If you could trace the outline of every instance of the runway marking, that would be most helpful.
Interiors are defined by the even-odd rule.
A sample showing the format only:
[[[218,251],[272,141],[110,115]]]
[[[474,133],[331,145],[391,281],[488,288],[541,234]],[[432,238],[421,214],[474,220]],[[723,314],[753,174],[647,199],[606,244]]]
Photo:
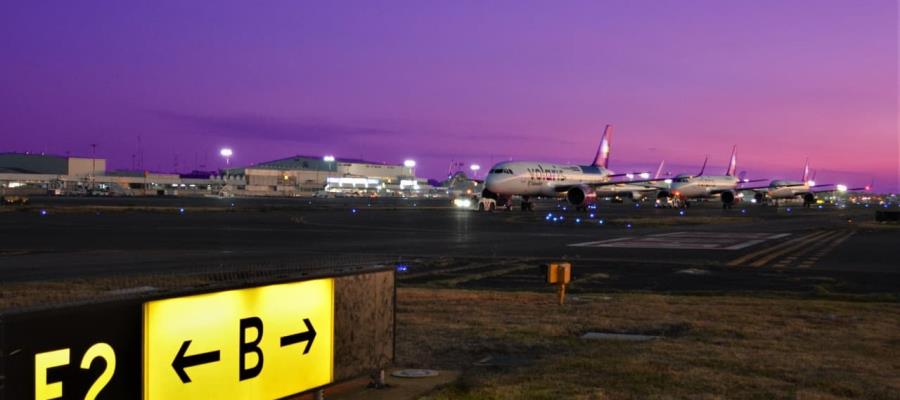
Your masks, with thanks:
[[[655,234],[643,236],[635,236],[623,237],[605,240],[569,244],[570,247],[640,248],[711,250],[738,250],[759,244],[769,240],[779,239],[791,235],[786,233],[781,234],[763,233],[739,232],[673,232],[671,233]]]
[[[498,276],[527,269],[536,269],[536,267],[532,265],[519,265],[519,266],[507,268],[488,271],[482,273],[465,275],[455,278],[436,281],[432,281],[431,284],[454,286],[458,284],[481,279]]]
[[[807,239],[813,236],[816,236],[823,233],[822,231],[817,231],[809,234],[792,239],[782,243],[746,254],[727,263],[728,266],[738,266],[743,265],[750,260],[770,253],[790,246],[796,243]]]
[[[830,245],[822,247],[820,250],[811,257],[804,261],[798,266],[801,268],[809,268],[813,266],[820,258],[826,255],[836,248],[840,244],[847,240],[857,232],[851,230],[842,236],[838,237],[831,242]]]
[[[774,268],[783,268],[793,264],[797,259],[806,255],[827,245],[829,240],[840,235],[841,231],[834,231],[823,237],[811,245],[800,249],[800,251],[780,260],[778,263],[774,264]]]
[[[794,241],[790,241],[791,245],[785,246],[775,251],[772,251],[750,264],[752,267],[760,267],[765,265],[772,260],[783,255],[799,249],[805,246],[808,246],[820,240],[830,237],[834,233],[826,231],[804,237],[802,240]]]
[[[481,268],[488,267],[493,264],[489,262],[490,263],[477,263],[462,265],[464,266],[445,268],[431,269],[421,272],[400,275],[399,278],[401,280],[413,279],[425,276],[447,273],[462,271]]]

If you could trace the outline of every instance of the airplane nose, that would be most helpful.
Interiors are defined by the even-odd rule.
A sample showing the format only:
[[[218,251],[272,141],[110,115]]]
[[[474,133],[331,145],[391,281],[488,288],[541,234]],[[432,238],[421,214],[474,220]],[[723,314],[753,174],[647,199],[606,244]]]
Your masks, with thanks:
[[[495,175],[489,174],[485,179],[485,188],[490,191],[493,191],[494,188],[496,188],[497,181],[497,177]]]

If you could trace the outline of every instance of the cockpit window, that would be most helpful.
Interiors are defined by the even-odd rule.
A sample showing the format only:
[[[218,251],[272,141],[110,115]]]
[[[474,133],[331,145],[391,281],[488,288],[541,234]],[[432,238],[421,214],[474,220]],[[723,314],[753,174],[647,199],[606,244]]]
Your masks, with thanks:
[[[674,178],[673,182],[680,182],[678,183],[688,182],[688,179],[690,178],[684,177],[680,177],[675,179]]]
[[[512,174],[512,173],[511,169],[503,169],[499,168],[497,169],[493,169],[489,172],[492,174]]]

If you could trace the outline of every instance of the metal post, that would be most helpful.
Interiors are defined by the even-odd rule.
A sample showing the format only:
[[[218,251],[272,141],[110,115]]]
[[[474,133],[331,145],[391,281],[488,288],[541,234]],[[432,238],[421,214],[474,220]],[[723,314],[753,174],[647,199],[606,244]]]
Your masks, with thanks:
[[[558,294],[559,298],[559,305],[563,305],[564,303],[565,295],[565,291],[566,285],[562,283],[559,286]]]
[[[385,373],[384,369],[380,369],[377,376],[376,383],[376,387],[380,388],[384,388],[386,386],[385,379]]]
[[[95,169],[96,157],[96,144],[91,144],[92,150],[92,163],[91,184],[91,191],[93,192],[95,189],[95,173],[96,167]]]
[[[319,389],[314,392],[314,400],[325,400],[325,393],[324,389]]]

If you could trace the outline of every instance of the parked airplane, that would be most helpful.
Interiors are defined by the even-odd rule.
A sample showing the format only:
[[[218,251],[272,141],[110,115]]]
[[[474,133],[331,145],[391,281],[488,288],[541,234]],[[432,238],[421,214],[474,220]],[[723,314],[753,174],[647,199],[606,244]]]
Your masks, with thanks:
[[[612,131],[612,125],[606,125],[599,147],[591,165],[569,165],[550,162],[524,162],[518,161],[498,163],[491,168],[485,180],[485,189],[482,197],[495,199],[498,205],[510,207],[513,195],[522,197],[522,210],[533,209],[532,197],[565,197],[569,203],[578,208],[584,208],[596,202],[599,193],[604,187],[632,183],[645,183],[656,182],[646,173],[638,174],[641,179],[612,180],[616,178],[632,176],[635,174],[615,174],[608,169]]]
[[[759,204],[769,199],[777,204],[778,200],[783,200],[799,198],[803,200],[804,207],[810,207],[816,200],[816,194],[830,192],[839,191],[843,192],[866,191],[870,190],[871,185],[858,188],[849,188],[845,185],[827,184],[817,184],[814,179],[814,175],[810,177],[809,162],[807,158],[800,181],[786,180],[772,180],[769,185],[760,187],[746,187],[742,189],[755,191],[754,198]]]
[[[678,202],[688,206],[691,199],[710,198],[720,197],[724,208],[730,208],[735,202],[737,198],[738,186],[740,179],[735,176],[736,168],[736,145],[732,151],[731,157],[725,175],[716,176],[712,175],[704,175],[705,169],[708,159],[705,159],[700,171],[697,175],[681,174],[673,179],[669,190],[660,191],[657,198],[676,198]]]
[[[655,181],[643,183],[636,183],[629,181],[608,186],[604,186],[597,188],[597,193],[599,197],[606,197],[617,196],[628,197],[635,201],[639,201],[645,197],[650,196],[664,190],[668,190],[669,184],[666,183],[662,173],[665,161],[663,159],[660,163],[653,177]]]
[[[759,203],[769,200],[777,201],[781,199],[787,199],[802,198],[804,207],[808,207],[815,202],[816,198],[815,193],[830,192],[835,191],[834,184],[827,184],[817,185],[810,175],[809,163],[807,158],[800,181],[788,180],[773,180],[767,186],[742,188],[755,191],[754,199]]]

